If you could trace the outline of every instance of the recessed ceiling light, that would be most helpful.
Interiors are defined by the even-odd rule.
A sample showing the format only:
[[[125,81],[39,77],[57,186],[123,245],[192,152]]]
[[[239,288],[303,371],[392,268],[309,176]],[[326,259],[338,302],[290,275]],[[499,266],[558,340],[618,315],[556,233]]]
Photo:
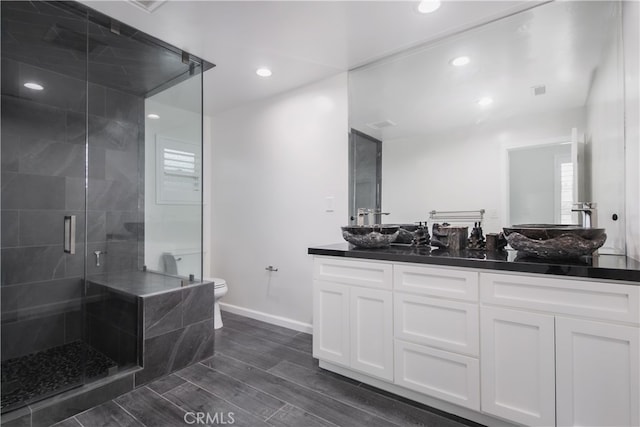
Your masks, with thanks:
[[[477,101],[478,105],[483,106],[487,106],[493,103],[493,99],[490,97],[486,96],[481,98]]]
[[[454,58],[450,62],[450,64],[457,67],[464,66],[470,63],[470,58],[466,56],[462,56]]]
[[[269,77],[272,75],[272,71],[270,69],[266,68],[263,67],[256,70],[256,74],[261,77]]]
[[[151,113],[146,116],[150,119],[159,119],[160,117],[159,115],[152,113]]]
[[[424,0],[419,3],[418,8],[419,12],[424,14],[431,13],[435,11],[440,8],[441,4],[441,0]]]
[[[41,85],[37,83],[33,82],[28,82],[24,84],[24,86],[30,89],[39,91],[44,89],[45,88]]]

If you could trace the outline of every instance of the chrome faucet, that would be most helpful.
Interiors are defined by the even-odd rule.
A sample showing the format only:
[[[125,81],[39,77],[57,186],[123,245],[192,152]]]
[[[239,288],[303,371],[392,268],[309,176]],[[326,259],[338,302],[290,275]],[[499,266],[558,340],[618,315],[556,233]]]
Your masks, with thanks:
[[[581,223],[582,227],[587,228],[595,228],[597,223],[597,217],[596,212],[597,204],[593,202],[579,202],[573,204],[572,212],[581,212]]]
[[[387,215],[391,214],[377,209],[357,208],[357,225],[361,226],[368,225],[382,224],[382,215]],[[364,220],[366,216],[366,221]]]
[[[373,222],[370,221],[370,225],[381,225],[382,223],[382,217],[383,215],[387,215],[391,214],[388,212],[383,212],[380,210],[372,210],[374,209],[370,210],[370,214],[373,218]]]

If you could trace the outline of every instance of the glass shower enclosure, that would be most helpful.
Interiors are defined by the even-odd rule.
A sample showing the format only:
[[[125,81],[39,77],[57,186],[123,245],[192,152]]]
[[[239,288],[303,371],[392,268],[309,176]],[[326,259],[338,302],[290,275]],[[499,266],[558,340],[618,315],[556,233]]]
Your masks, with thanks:
[[[213,65],[75,2],[2,1],[1,172],[1,309],[2,413],[139,364],[138,300],[122,292],[110,292],[92,285],[137,273],[154,271],[172,277],[202,278],[202,74]],[[185,256],[187,267],[175,260]]]

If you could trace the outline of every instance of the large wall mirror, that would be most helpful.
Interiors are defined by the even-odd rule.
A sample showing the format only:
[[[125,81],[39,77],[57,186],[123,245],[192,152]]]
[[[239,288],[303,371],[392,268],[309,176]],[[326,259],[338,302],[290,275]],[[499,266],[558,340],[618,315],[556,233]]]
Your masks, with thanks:
[[[621,6],[619,2],[575,1],[548,3],[421,47],[412,49],[351,71],[349,75],[349,109],[351,129],[382,142],[380,177],[382,210],[391,214],[384,218],[384,223],[410,223],[427,220],[429,211],[486,210],[483,227],[487,233],[501,231],[502,227],[518,223],[579,223],[579,217],[571,211],[572,202],[597,202],[597,226],[605,228],[609,237],[601,253],[624,253],[624,115],[621,25]],[[356,186],[352,177],[351,200],[358,200]]]

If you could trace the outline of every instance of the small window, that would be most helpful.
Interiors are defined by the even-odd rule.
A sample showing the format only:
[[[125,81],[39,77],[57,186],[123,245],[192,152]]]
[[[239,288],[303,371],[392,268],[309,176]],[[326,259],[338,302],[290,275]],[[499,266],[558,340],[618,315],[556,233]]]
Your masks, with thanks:
[[[574,174],[573,167],[573,163],[569,162],[560,163],[560,224],[572,224],[573,191]]]
[[[156,136],[156,203],[161,204],[201,204],[200,147],[196,144],[160,136]]]
[[[571,160],[571,156],[569,152],[566,154],[556,154],[554,157],[554,165],[555,173],[554,182],[555,204],[555,221],[559,224],[570,224],[574,223],[572,209],[574,201],[574,165]]]

